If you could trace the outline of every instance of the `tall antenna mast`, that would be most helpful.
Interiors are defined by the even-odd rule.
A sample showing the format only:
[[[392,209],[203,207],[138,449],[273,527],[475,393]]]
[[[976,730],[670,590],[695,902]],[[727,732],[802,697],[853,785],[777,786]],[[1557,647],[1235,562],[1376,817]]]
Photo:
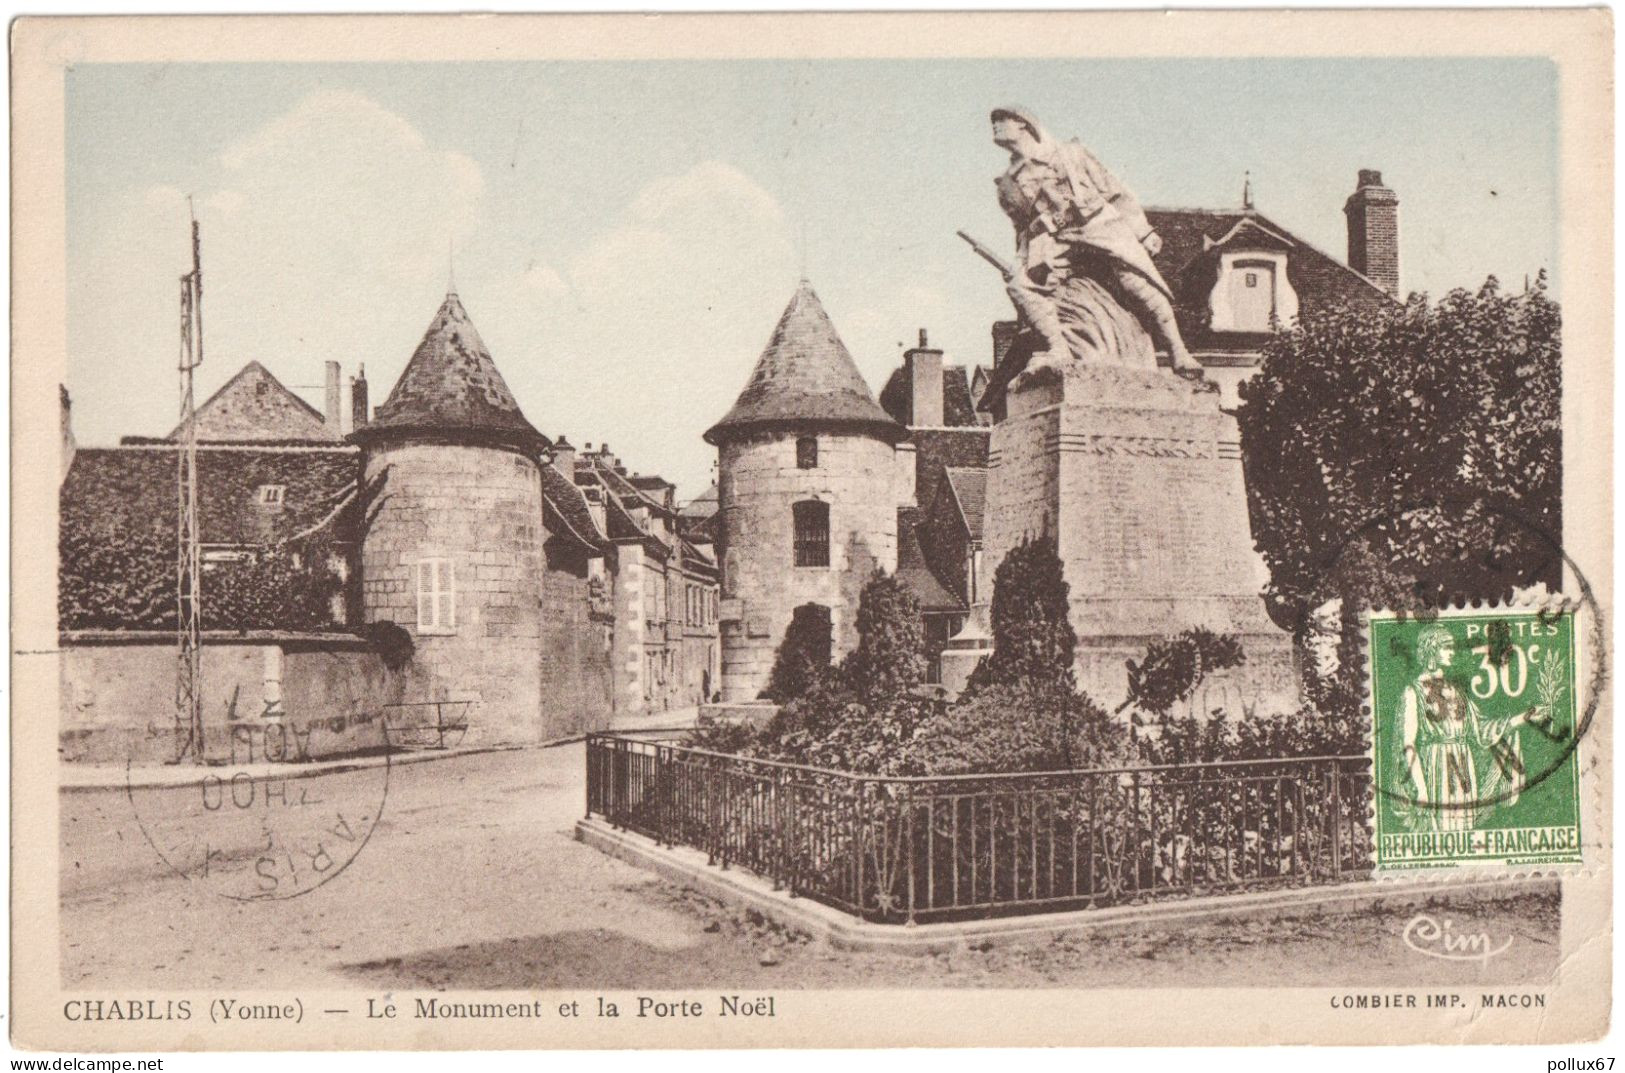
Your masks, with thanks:
[[[200,655],[201,611],[200,583],[201,563],[198,523],[197,436],[195,423],[194,370],[203,362],[201,249],[199,224],[192,213],[189,199],[192,270],[180,278],[180,445],[177,454],[177,497],[178,501],[177,580],[178,649],[176,692],[176,753],[173,763],[204,760]]]

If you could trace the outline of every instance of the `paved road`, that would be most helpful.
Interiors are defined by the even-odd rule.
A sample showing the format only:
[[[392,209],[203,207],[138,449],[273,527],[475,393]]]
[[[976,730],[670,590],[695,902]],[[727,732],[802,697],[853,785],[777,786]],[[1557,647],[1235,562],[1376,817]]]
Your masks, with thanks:
[[[1557,964],[1558,905],[1555,897],[1528,896],[1495,905],[1453,907],[1454,927],[1513,936],[1516,949],[1486,966],[1419,959],[1399,939],[1408,915],[1366,911],[1331,918],[1215,925],[977,951],[925,959],[839,953],[800,940],[574,842],[570,831],[583,806],[581,745],[467,756],[393,768],[385,807],[369,842],[346,871],[310,892],[288,900],[241,902],[219,896],[220,880],[181,879],[157,857],[122,790],[62,794],[62,973],[65,987],[149,987],[582,988],[1001,986],[1154,986],[1257,983],[1341,985],[1538,982]],[[193,790],[163,790],[140,802],[143,812],[169,815],[171,830],[196,813]],[[354,771],[325,789],[329,800],[367,800],[375,775]],[[250,840],[224,849],[223,859],[255,851]]]

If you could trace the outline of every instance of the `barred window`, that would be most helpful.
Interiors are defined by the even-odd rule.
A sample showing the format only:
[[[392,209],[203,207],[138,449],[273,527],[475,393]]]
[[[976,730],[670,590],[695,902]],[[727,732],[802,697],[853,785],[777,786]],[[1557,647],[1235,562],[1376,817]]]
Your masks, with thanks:
[[[805,436],[797,439],[796,443],[797,459],[797,466],[801,469],[813,469],[818,467],[818,442],[815,436]]]
[[[829,505],[819,501],[802,501],[793,504],[794,536],[794,564],[798,567],[829,567]]]

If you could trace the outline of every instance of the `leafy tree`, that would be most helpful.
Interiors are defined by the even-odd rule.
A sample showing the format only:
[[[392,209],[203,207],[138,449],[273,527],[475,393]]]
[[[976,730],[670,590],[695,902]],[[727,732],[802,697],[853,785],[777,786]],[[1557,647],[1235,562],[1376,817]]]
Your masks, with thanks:
[[[830,666],[832,638],[829,608],[810,602],[797,607],[778,648],[767,688],[760,693],[763,699],[784,702],[801,695],[809,688],[817,674]]]
[[[1191,695],[1207,674],[1241,665],[1245,657],[1238,639],[1229,634],[1217,634],[1205,628],[1197,627],[1153,641],[1148,645],[1146,656],[1139,662],[1127,661],[1128,679],[1128,697],[1118,710],[1134,707],[1145,713],[1164,716],[1178,703]]]
[[[971,695],[993,685],[1024,684],[1030,686],[1043,683],[1067,695],[1076,691],[1074,667],[1076,636],[1069,619],[1069,590],[1053,537],[1046,536],[1014,546],[996,568],[990,614],[994,651],[973,673],[965,691]]]
[[[1274,620],[1305,638],[1314,609],[1342,599],[1341,683],[1311,687],[1310,696],[1347,706],[1358,674],[1357,616],[1361,607],[1436,607],[1462,598],[1497,599],[1536,582],[1559,585],[1561,532],[1560,313],[1541,278],[1522,294],[1505,294],[1492,276],[1476,293],[1454,290],[1435,305],[1416,295],[1402,307],[1379,310],[1333,308],[1311,313],[1267,343],[1260,374],[1242,385],[1239,421],[1253,530],[1270,573],[1267,598]]]

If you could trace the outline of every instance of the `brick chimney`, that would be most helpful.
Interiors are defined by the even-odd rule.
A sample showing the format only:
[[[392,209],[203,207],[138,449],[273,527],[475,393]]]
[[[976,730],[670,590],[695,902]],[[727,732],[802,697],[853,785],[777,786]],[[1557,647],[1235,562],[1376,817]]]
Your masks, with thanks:
[[[919,331],[918,346],[905,352],[905,361],[912,393],[909,425],[919,427],[941,427],[944,419],[943,351],[929,347],[927,332],[923,328]]]
[[[1399,297],[1398,200],[1395,192],[1383,185],[1381,171],[1362,168],[1358,173],[1357,189],[1347,200],[1344,207],[1348,228],[1348,264],[1391,295]]]
[[[325,392],[324,423],[335,432],[342,432],[341,378],[339,362],[330,360],[325,362]]]
[[[575,472],[575,449],[564,436],[559,436],[555,442],[553,450],[553,463],[558,472],[568,481],[573,483]]]
[[[993,322],[992,329],[992,366],[995,370],[1000,366],[1011,347],[1018,332],[1019,322],[1015,320],[1002,320]]]
[[[359,367],[357,376],[351,378],[351,418],[352,430],[361,428],[368,423],[370,416],[368,405],[368,384],[362,363]]]

